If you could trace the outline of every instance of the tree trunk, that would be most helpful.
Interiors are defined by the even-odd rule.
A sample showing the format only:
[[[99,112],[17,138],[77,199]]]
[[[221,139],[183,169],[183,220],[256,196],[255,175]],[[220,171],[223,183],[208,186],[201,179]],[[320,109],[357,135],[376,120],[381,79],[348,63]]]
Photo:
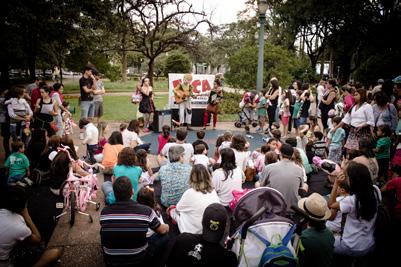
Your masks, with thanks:
[[[60,71],[60,82],[62,85],[63,78],[62,63],[61,62],[63,61],[59,60],[59,64],[58,64]]]
[[[156,59],[152,58],[150,60],[149,58],[148,69],[148,75],[147,75],[149,79],[151,87],[152,85],[153,87],[153,80],[154,60]]]
[[[122,48],[121,55],[122,71],[121,69],[122,82],[127,82],[127,59],[126,42],[126,33],[123,33],[121,47]]]
[[[324,66],[325,62],[323,57],[320,62],[321,62],[320,69],[320,77],[322,78],[324,74],[323,71],[324,73]]]
[[[4,88],[6,88],[9,84],[9,71],[7,63],[3,62],[1,65],[1,78],[0,85]]]

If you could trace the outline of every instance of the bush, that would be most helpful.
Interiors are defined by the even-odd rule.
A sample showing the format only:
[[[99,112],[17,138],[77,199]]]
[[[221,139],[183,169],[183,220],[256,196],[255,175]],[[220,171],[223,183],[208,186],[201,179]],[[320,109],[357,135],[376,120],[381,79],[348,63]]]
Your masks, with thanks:
[[[234,93],[224,92],[223,102],[220,105],[220,113],[223,114],[235,114],[239,112],[240,111],[239,104],[242,98],[242,94],[236,93]]]
[[[295,79],[308,80],[308,74],[314,73],[307,59],[298,56],[293,52],[286,49],[280,46],[274,45],[267,43],[264,50],[264,66],[263,75],[264,87],[268,87],[269,80],[273,77],[277,77],[280,83],[283,88],[287,87]],[[257,62],[258,46],[249,46],[239,49],[229,60],[229,70],[225,75],[229,84],[237,88],[250,89],[254,89],[256,86]]]
[[[109,65],[105,70],[105,76],[110,79],[111,82],[114,82],[119,80],[121,76],[121,70],[119,66],[115,65]]]

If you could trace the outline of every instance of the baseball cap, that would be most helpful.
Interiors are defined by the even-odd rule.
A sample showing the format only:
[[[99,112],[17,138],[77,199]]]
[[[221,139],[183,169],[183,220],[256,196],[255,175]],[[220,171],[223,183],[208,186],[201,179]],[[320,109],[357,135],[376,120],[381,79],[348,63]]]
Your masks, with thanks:
[[[292,157],[293,153],[294,153],[294,149],[290,144],[284,143],[283,145],[282,143],[281,150],[281,154],[285,156]]]
[[[227,212],[225,208],[221,204],[217,203],[213,203],[206,208],[203,215],[202,224],[203,230],[202,235],[203,239],[209,242],[213,243],[217,243],[221,240],[224,235],[226,226],[227,218]]]

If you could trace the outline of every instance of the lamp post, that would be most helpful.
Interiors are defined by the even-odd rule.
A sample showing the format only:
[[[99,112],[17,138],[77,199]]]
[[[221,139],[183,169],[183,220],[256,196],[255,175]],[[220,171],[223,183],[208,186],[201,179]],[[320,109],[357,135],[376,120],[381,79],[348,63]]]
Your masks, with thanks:
[[[266,18],[265,12],[266,13],[268,6],[267,0],[259,0],[258,3],[259,23],[260,23],[259,32],[259,37],[258,44],[259,42],[258,53],[258,58],[257,79],[256,88],[258,92],[262,89],[263,85],[263,72],[264,42],[264,30]]]

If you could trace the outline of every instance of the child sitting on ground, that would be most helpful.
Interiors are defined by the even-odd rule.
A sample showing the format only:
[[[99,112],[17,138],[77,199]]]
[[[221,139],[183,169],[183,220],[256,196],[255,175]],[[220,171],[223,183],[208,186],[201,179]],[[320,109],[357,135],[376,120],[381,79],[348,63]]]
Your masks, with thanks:
[[[104,146],[107,142],[107,138],[105,137],[107,133],[107,123],[105,122],[100,122],[98,125],[99,137],[98,146],[95,152],[95,154],[94,156],[96,160],[96,162],[102,162],[103,158],[103,150]]]
[[[203,140],[205,136],[205,131],[201,130],[199,132],[198,130],[196,134],[197,136],[197,140],[192,143],[193,148],[195,149],[195,146],[199,144],[203,144],[208,152],[209,148],[209,147],[207,143],[203,141]]]
[[[306,135],[307,130],[308,132],[309,127],[307,124],[304,124],[300,125],[297,131],[297,134],[296,139],[297,143],[296,147],[305,151],[305,147],[309,140],[308,139]]]
[[[6,159],[5,164],[6,170],[6,174],[8,174],[8,184],[18,184],[24,187],[27,184],[31,185],[33,183],[26,177],[30,175],[29,168],[30,164],[28,159],[24,153],[24,143],[21,141],[16,141],[12,143],[12,149],[13,153]]]
[[[226,131],[223,135],[223,141],[219,147],[219,151],[220,150],[224,148],[230,148],[231,146],[231,141],[233,136],[232,132],[228,131]]]
[[[128,125],[125,123],[121,123],[119,127],[119,129],[121,133],[126,129],[127,129]]]
[[[331,210],[332,215],[331,216],[326,223],[326,227],[335,234],[340,235],[341,233],[341,226],[342,214],[340,210],[331,208],[331,207],[330,206],[333,203],[329,203],[329,207]],[[336,202],[340,203],[346,196],[349,196],[350,192],[350,187],[347,180],[344,180],[338,183],[337,194],[335,201]]]
[[[215,160],[207,157],[207,150],[204,144],[199,144],[195,146],[193,158],[192,156],[191,161],[193,164],[194,165],[199,164],[203,165],[208,169],[210,168],[208,167],[214,164],[215,164]]]
[[[147,160],[147,154],[146,150],[142,149],[138,149],[136,152],[136,165],[140,167],[142,170],[141,176],[139,180],[139,187],[142,187],[153,184],[154,178],[153,172]]]
[[[326,148],[327,150],[326,143],[324,140],[324,136],[322,132],[318,131],[317,131],[315,132],[314,133],[314,141],[312,149],[313,149],[315,156],[317,156],[323,159],[327,158],[327,155]]]
[[[261,147],[261,148],[256,150],[252,152],[251,157],[252,161],[253,159],[253,164],[256,169],[257,173],[259,173],[263,171],[265,164],[265,154],[271,150],[270,146],[267,144],[266,144]]]
[[[163,148],[164,146],[168,141],[171,135],[170,134],[171,129],[170,126],[166,125],[163,125],[162,129],[162,133],[158,135],[158,152],[156,153],[160,154],[160,152]]]

